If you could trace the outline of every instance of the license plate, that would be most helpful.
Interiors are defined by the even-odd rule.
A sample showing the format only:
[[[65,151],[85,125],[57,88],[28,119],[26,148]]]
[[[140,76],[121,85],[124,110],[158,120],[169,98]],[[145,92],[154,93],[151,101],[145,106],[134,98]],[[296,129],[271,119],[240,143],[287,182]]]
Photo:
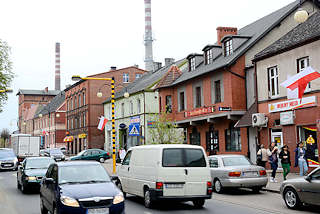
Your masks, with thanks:
[[[60,161],[61,159],[60,158],[56,158],[56,161]]]
[[[257,176],[258,175],[257,172],[243,172],[243,176]]]
[[[3,164],[4,167],[11,167],[13,165],[11,164]]]
[[[88,209],[87,214],[109,214],[109,208],[99,208],[97,209]]]
[[[183,184],[165,184],[165,187],[169,189],[174,188],[183,188]]]

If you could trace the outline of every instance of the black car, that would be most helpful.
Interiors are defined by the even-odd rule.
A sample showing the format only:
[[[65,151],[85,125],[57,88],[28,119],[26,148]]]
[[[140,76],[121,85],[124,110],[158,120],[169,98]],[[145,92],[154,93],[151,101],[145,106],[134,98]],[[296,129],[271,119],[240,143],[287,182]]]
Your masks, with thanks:
[[[55,162],[53,158],[47,157],[29,157],[31,158],[26,158],[18,168],[17,175],[17,188],[21,190],[24,194],[28,189],[34,188],[32,189],[39,189],[41,180],[44,176],[50,164],[54,163]]]
[[[107,172],[100,163],[89,161],[72,161],[68,162],[58,162],[51,164],[45,176],[41,181],[40,194],[40,205],[41,213],[44,214],[49,212],[56,214],[106,214],[120,214],[124,213],[124,198],[122,193],[111,180]]]
[[[4,148],[0,148],[0,170],[17,170],[18,162],[18,160],[13,150],[12,149]]]

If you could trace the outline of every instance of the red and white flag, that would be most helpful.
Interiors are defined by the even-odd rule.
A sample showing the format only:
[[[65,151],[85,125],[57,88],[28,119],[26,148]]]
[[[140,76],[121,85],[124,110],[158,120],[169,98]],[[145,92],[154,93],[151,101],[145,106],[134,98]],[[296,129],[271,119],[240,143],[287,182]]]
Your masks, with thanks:
[[[97,128],[100,130],[103,130],[105,126],[108,121],[105,117],[101,116],[99,119],[99,123]]]
[[[316,71],[311,67],[307,67],[301,72],[291,77],[282,83],[281,82],[281,86],[282,86],[292,91],[291,92],[287,94],[291,95],[287,98],[297,98],[301,99],[307,86],[309,82],[316,79],[320,77],[320,73]]]

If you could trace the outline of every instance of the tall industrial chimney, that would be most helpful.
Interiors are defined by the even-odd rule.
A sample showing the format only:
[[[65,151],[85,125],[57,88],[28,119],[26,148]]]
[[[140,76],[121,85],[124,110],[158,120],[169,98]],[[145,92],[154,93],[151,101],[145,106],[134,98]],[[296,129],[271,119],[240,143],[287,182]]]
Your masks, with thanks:
[[[153,41],[152,34],[151,15],[151,0],[144,0],[145,6],[145,33],[144,37],[145,51],[145,69],[148,71],[152,71],[153,69],[153,47],[152,45]]]
[[[55,90],[59,90],[60,92],[60,43],[56,43],[55,50]]]

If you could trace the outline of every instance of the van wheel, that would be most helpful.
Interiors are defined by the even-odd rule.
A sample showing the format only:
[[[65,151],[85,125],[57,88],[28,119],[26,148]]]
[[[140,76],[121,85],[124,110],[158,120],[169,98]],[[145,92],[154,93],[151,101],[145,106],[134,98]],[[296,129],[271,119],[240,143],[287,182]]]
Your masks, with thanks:
[[[290,209],[296,209],[300,207],[301,206],[301,202],[298,195],[294,189],[290,188],[286,188],[284,191],[284,199],[286,206]]]
[[[202,208],[204,206],[205,200],[203,199],[197,199],[199,200],[194,200],[193,203],[196,208]]]
[[[104,158],[100,158],[99,161],[100,163],[104,163],[105,161],[105,159]]]
[[[122,186],[120,180],[119,180],[116,185],[117,185],[117,186],[122,192],[125,199],[126,197],[126,193],[123,191]]]
[[[152,208],[153,204],[153,200],[151,198],[151,193],[149,189],[147,189],[146,191],[145,189],[144,198],[144,204],[146,208]]]
[[[220,181],[218,180],[220,179],[216,179],[214,183],[214,189],[216,193],[220,193],[219,194],[223,192],[223,188]]]

